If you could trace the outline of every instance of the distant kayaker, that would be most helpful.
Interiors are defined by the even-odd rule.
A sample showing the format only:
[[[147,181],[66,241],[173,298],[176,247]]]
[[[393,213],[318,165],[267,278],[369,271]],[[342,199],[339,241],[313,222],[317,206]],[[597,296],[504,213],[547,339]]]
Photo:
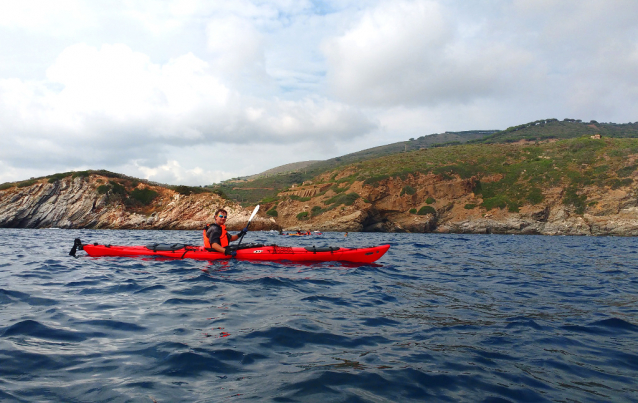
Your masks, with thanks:
[[[229,243],[238,239],[248,231],[247,228],[242,229],[238,234],[232,235],[227,233],[225,223],[228,217],[228,213],[223,209],[218,209],[215,214],[215,223],[208,226],[204,233],[204,245],[205,247],[221,253],[226,253],[226,248],[229,244]],[[233,252],[231,254],[233,255],[237,252]]]

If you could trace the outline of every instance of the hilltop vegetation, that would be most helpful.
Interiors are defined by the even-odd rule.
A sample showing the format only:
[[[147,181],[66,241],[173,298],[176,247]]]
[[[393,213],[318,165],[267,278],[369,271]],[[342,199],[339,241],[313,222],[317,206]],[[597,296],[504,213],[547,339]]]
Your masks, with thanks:
[[[373,148],[304,166],[302,170],[283,173],[242,182],[227,182],[210,187],[223,192],[231,198],[247,204],[271,199],[281,192],[287,190],[293,185],[312,180],[323,173],[344,168],[353,164],[376,160],[383,157],[397,158],[392,164],[402,165],[402,157],[418,150],[453,147],[456,153],[456,146],[466,143],[475,145],[506,144],[521,141],[543,142],[549,140],[572,139],[599,134],[604,138],[638,138],[638,122],[621,124],[612,123],[584,122],[574,119],[544,119],[512,127],[499,131],[491,130],[459,132],[449,132],[420,137],[406,141]],[[367,180],[374,181],[376,177],[386,177],[390,173],[380,171]],[[514,209],[516,204],[521,203],[521,197],[517,198],[509,204]],[[499,200],[497,205],[503,205],[504,200]],[[447,153],[443,150],[441,156]]]
[[[280,192],[284,191],[293,185],[302,183],[328,171],[355,163],[385,156],[414,151],[434,146],[461,144],[472,140],[479,139],[496,132],[495,130],[473,130],[475,131],[448,132],[413,138],[405,141],[372,148],[330,159],[309,164],[303,164],[302,168],[292,172],[284,169],[280,173],[278,167],[258,175],[253,175],[251,181],[246,178],[222,182],[221,184],[208,186],[208,188],[219,190],[230,198],[246,204],[256,203],[262,200],[272,198]],[[291,166],[290,163],[280,168]],[[267,172],[276,172],[271,175]]]
[[[7,182],[0,185],[0,190],[9,189],[13,187],[21,188],[30,186],[42,180],[46,179],[48,183],[54,183],[69,177],[73,178],[80,177],[88,178],[91,175],[99,175],[108,178],[112,178],[109,185],[104,185],[97,190],[103,194],[109,193],[122,195],[126,197],[141,183],[171,189],[181,194],[185,195],[205,193],[211,192],[221,196],[226,197],[221,190],[195,186],[173,185],[162,184],[117,173],[111,172],[107,170],[85,170],[83,171],[72,171],[61,173],[14,182]],[[149,197],[149,193],[140,189],[134,193],[136,199],[146,204]]]
[[[551,139],[566,139],[599,134],[604,137],[623,138],[638,138],[638,122],[622,124],[610,123],[600,123],[593,120],[587,123],[574,119],[565,119],[562,121],[555,119],[544,119],[516,126],[510,127],[502,131],[497,132],[479,139],[472,140],[470,143],[482,143],[486,144],[515,142],[520,140],[535,141],[539,141]]]

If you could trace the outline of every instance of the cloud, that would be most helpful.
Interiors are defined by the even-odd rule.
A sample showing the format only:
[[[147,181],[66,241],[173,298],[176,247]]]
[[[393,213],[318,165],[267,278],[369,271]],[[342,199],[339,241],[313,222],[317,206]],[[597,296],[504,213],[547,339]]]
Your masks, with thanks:
[[[281,164],[302,160],[328,158],[370,147],[447,130],[496,129],[542,118],[574,118],[621,122],[635,121],[638,110],[638,26],[634,23],[638,2],[622,0],[606,3],[595,0],[494,0],[484,3],[455,0],[342,1],[240,0],[232,2],[197,0],[116,0],[110,3],[69,0],[50,2],[27,0],[20,2],[3,2],[0,14],[0,51],[5,61],[0,67],[0,162],[3,178],[20,179],[74,169],[101,168],[158,179],[208,183],[220,178],[252,174]]]
[[[524,69],[532,60],[528,52],[510,47],[500,41],[484,42],[476,38],[477,33],[457,27],[450,10],[433,1],[400,1],[389,3],[382,3],[376,8],[366,11],[353,27],[342,35],[326,41],[323,45],[329,68],[328,77],[333,92],[339,99],[364,105],[381,106],[404,105],[436,105],[442,102],[466,103],[476,98],[502,94],[512,82],[508,74],[503,74],[503,68],[508,71]],[[474,31],[481,32],[480,27]]]
[[[209,146],[218,143],[272,143],[281,144],[333,142],[349,137],[362,135],[374,128],[374,123],[356,108],[315,96],[293,101],[270,96],[266,98],[244,95],[224,84],[207,62],[191,54],[182,55],[163,64],[153,63],[149,57],[122,44],[106,45],[97,48],[82,43],[67,47],[46,71],[46,79],[41,81],[0,79],[0,130],[12,134],[1,139],[0,158],[17,165],[60,165],[71,162],[75,166],[90,166],[94,164],[122,165],[144,156],[149,168],[166,164],[172,149],[197,145]]]
[[[61,35],[69,35],[78,29],[89,27],[96,22],[95,14],[85,2],[78,0],[59,0],[54,2],[45,0],[32,0],[10,1],[4,0],[0,5],[0,27],[43,33],[54,36]]]
[[[490,7],[469,5],[464,2],[404,1],[380,4],[363,12],[343,34],[327,39],[322,46],[328,65],[328,82],[335,97],[343,102],[372,107],[384,108],[401,106],[411,108],[471,105],[477,101],[491,106],[491,100],[501,100],[501,108],[508,108],[513,104],[520,108],[542,102],[548,105],[550,117],[558,110],[577,116],[593,114],[621,116],[615,109],[620,98],[629,105],[635,104],[638,79],[634,54],[638,29],[632,16],[638,13],[638,3],[625,0],[620,0],[612,6],[598,1],[554,1],[518,0],[493,2]]]
[[[202,184],[206,184],[218,182],[229,178],[233,175],[230,171],[216,170],[205,170],[199,167],[188,169],[184,167],[176,160],[169,160],[163,165],[153,168],[149,168],[142,165],[134,164],[135,168],[141,173],[140,177],[154,181],[154,182],[172,184],[176,183],[191,186],[198,186]]]

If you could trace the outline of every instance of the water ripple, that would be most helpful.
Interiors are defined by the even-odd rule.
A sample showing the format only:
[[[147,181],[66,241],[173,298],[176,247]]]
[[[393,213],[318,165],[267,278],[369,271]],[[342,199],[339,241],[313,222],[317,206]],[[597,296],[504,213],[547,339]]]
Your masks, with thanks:
[[[281,237],[265,232],[250,232],[251,242],[289,246],[334,245],[361,246],[389,243],[392,249],[376,264],[217,261],[213,262],[144,258],[91,258],[80,252],[76,260],[67,255],[74,238],[111,244],[200,243],[200,231],[1,230],[0,242],[0,400],[12,402],[127,401],[176,401],[385,402],[403,401],[488,402],[599,401],[634,402],[638,393],[638,259],[634,238],[614,238],[417,234],[324,234],[321,238]],[[38,254],[26,253],[21,245],[38,243],[45,237],[49,242]]]

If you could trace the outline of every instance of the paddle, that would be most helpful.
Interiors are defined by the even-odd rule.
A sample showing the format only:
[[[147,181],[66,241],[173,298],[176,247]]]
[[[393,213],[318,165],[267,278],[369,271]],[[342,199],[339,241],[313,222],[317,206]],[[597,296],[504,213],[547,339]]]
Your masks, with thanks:
[[[251,215],[245,228],[248,229],[249,226],[252,220],[258,211],[260,206],[258,205],[256,205]],[[244,233],[240,239],[237,245],[237,247],[240,245],[243,240],[245,233]]]

